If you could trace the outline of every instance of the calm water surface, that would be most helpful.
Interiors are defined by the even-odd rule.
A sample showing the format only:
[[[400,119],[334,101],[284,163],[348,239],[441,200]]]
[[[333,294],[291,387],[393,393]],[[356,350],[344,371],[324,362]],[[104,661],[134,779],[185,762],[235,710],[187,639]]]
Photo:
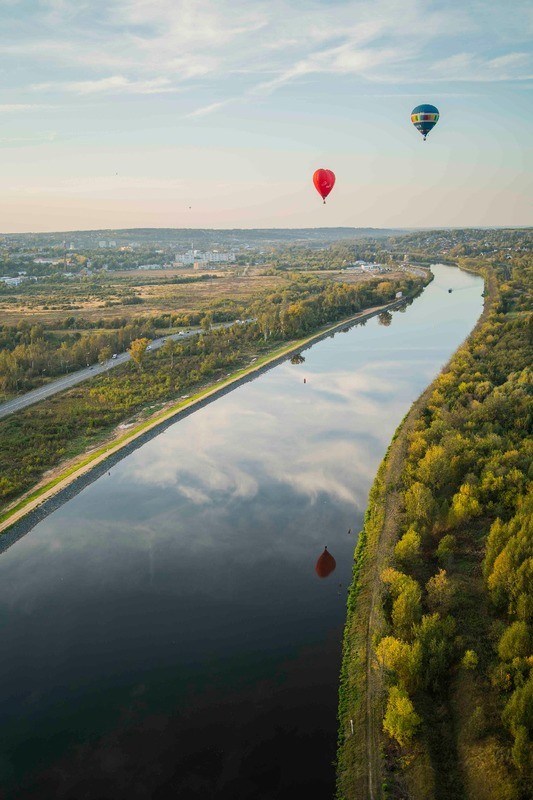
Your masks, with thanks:
[[[356,540],[373,477],[396,427],[409,407],[472,328],[482,309],[482,279],[450,267],[436,266],[434,281],[404,313],[395,313],[389,328],[372,321],[313,345],[301,365],[282,364],[178,423],[135,452],[51,515],[0,556],[0,771],[1,797],[53,799],[208,798],[233,800],[298,798],[311,789],[322,798],[333,798],[338,678],[346,598]],[[330,577],[319,580],[313,567],[326,544],[338,564]]]

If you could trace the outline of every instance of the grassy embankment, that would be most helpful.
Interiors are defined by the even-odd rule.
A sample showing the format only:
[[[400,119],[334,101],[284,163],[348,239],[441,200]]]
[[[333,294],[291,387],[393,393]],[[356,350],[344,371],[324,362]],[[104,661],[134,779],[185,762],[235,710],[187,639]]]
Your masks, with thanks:
[[[349,595],[339,702],[338,798],[468,798],[517,800],[526,797],[533,753],[530,738],[533,685],[531,677],[531,593],[525,585],[533,536],[525,534],[525,500],[531,456],[528,422],[532,404],[527,395],[527,376],[531,358],[531,326],[524,310],[523,287],[528,285],[527,267],[517,265],[514,280],[503,282],[500,269],[485,265],[485,310],[472,334],[436,380],[416,402],[398,430],[376,477],[355,557],[354,578]]]

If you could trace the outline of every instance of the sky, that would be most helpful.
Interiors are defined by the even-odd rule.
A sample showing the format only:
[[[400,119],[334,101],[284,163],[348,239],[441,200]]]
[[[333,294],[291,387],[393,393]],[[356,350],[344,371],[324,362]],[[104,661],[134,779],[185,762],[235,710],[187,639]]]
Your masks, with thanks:
[[[323,0],[0,0],[0,232],[149,227],[233,228],[274,227],[454,227],[531,225],[532,151],[532,4],[525,0]],[[437,105],[442,116],[425,143],[410,121],[411,109],[422,102]],[[325,206],[311,183],[316,168],[333,169],[338,180]]]

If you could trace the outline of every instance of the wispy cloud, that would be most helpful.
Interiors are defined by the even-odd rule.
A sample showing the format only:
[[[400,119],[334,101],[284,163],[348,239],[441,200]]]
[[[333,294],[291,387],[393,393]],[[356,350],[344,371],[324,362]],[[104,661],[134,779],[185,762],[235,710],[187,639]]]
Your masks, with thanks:
[[[184,115],[186,118],[190,118],[201,117],[213,113],[233,101],[230,99],[226,99],[228,100],[219,101],[200,107]]]
[[[528,53],[518,52],[509,53],[499,57],[484,59],[469,53],[462,52],[439,61],[429,67],[430,74],[438,80],[482,82],[490,81],[529,80],[533,78],[532,58]]]
[[[0,137],[0,145],[32,145],[53,142],[58,138],[57,132],[53,131],[48,131],[29,136]]]
[[[526,80],[531,74],[529,55],[525,51],[529,34],[525,20],[527,4],[517,0],[512,16],[496,0],[484,2],[482,15],[476,3],[459,6],[432,0],[310,0],[296,4],[290,0],[94,0],[90,3],[73,0],[42,0],[29,23],[22,15],[16,20],[16,5],[12,5],[0,45],[0,57],[31,63],[42,77],[27,88],[44,92],[74,94],[160,94],[174,92],[178,87],[195,89],[201,84],[203,104],[186,115],[192,118],[219,111],[229,101],[217,99],[222,95],[241,96],[267,94],[309,78],[353,75],[362,83],[398,83]]]
[[[82,95],[102,93],[126,93],[151,94],[177,91],[177,87],[172,86],[169,78],[157,78],[149,80],[131,80],[123,76],[117,75],[96,80],[57,82],[53,82],[34,84],[29,88],[36,91],[68,92]]]
[[[15,103],[8,103],[4,104],[0,104],[0,113],[6,113],[30,111],[37,111],[54,108],[55,106],[48,104]]]

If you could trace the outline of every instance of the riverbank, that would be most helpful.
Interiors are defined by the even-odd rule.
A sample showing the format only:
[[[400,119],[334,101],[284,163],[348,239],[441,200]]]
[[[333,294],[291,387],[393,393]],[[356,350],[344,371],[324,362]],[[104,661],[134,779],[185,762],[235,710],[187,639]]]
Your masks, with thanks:
[[[383,784],[383,735],[382,726],[386,700],[383,668],[378,668],[374,648],[386,629],[383,607],[383,583],[380,576],[384,568],[392,563],[394,547],[399,537],[399,523],[404,504],[403,486],[400,481],[407,455],[411,434],[424,413],[439,378],[438,376],[414,403],[397,429],[378,471],[370,495],[363,528],[356,547],[353,580],[349,591],[339,691],[337,773],[337,799],[364,798],[379,800],[387,796]],[[488,269],[483,272],[485,283],[483,312],[466,340],[466,344],[485,324],[498,298],[497,282],[492,271]],[[416,769],[424,770],[427,754],[422,752]],[[446,374],[457,355],[457,350],[440,372]]]
[[[136,425],[125,434],[107,441],[99,447],[80,455],[66,467],[58,467],[53,476],[49,476],[20,499],[14,502],[0,517],[0,553],[33,528],[42,519],[81,491],[122,459],[173,424],[282,362],[295,353],[303,351],[317,342],[348,326],[357,324],[387,311],[396,310],[411,298],[403,297],[389,304],[366,310],[320,330],[308,337],[286,344],[214,385],[204,389],[189,398],[171,404],[144,422]]]

